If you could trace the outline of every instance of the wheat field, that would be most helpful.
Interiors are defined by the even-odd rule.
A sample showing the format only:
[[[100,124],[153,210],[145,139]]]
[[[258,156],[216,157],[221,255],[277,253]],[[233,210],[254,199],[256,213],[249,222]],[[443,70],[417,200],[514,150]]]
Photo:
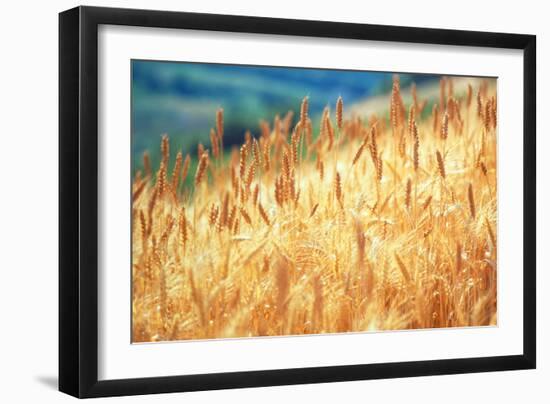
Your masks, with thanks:
[[[240,147],[224,147],[224,113],[221,108],[213,118],[209,145],[199,147],[194,157],[171,150],[169,136],[162,136],[160,167],[153,167],[147,152],[132,182],[132,342],[139,342],[310,334],[497,325],[497,231],[496,148],[497,106],[495,86],[485,81],[457,92],[448,78],[441,78],[439,98],[429,111],[413,85],[411,103],[404,104],[399,77],[395,75],[385,114],[354,117],[346,112],[345,100],[339,98],[313,123],[308,113],[308,98],[285,116],[262,121],[257,137],[247,132]]]

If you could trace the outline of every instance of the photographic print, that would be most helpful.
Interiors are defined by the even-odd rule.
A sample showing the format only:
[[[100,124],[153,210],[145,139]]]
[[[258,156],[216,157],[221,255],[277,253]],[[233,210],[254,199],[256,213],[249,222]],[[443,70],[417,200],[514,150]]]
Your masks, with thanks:
[[[427,74],[131,60],[132,253],[132,343],[146,342],[427,329],[497,325],[497,78]]]

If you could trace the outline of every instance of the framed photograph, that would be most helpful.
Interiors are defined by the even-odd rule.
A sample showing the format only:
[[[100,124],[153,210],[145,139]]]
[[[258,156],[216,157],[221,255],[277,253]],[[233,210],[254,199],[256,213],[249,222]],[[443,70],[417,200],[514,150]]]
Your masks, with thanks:
[[[535,368],[535,236],[535,74],[536,36],[526,35],[156,11],[79,7],[59,14],[60,148],[59,389],[78,398],[479,372]]]

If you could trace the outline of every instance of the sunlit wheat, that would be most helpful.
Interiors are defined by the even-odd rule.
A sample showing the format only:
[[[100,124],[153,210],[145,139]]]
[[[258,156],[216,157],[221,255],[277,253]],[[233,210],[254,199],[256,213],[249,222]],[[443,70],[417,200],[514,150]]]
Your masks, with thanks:
[[[258,137],[248,132],[241,146],[224,148],[224,112],[220,108],[212,118],[209,149],[201,144],[195,157],[170,150],[170,137],[162,136],[160,167],[152,168],[148,152],[143,155],[143,166],[136,174],[132,185],[133,225],[132,263],[133,342],[171,340],[430,328],[496,324],[496,224],[496,96],[492,86],[481,85],[474,103],[472,84],[462,94],[452,87],[452,79],[442,79],[438,103],[425,113],[427,101],[419,99],[415,85],[411,88],[413,104],[404,105],[399,79],[396,75],[386,113],[366,119],[348,114],[341,97],[325,110],[317,123],[312,123],[307,96],[298,107],[298,121],[293,121],[294,114],[275,118],[272,126],[262,117]],[[186,181],[190,169],[196,170],[190,181]]]

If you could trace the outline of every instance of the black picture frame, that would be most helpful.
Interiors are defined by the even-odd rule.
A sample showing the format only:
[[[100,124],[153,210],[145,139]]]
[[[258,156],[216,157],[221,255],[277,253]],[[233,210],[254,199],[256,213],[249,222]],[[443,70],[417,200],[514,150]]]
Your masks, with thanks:
[[[59,390],[80,398],[283,385],[495,371],[536,368],[536,221],[536,36],[526,35],[328,22],[143,10],[78,7],[59,14],[59,288]],[[98,28],[100,24],[252,33],[448,45],[519,49],[523,51],[524,68],[523,111],[524,170],[523,219],[523,353],[519,355],[356,365],[172,376],[98,381],[98,84]]]

